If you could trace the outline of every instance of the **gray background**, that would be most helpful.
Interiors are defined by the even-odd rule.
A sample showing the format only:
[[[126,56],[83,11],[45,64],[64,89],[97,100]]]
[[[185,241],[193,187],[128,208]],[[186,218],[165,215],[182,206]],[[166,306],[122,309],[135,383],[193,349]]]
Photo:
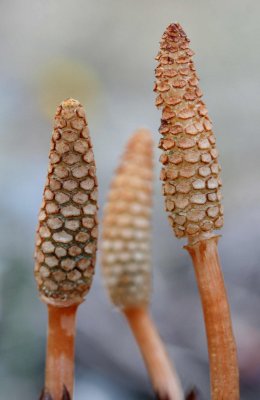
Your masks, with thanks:
[[[260,399],[260,318],[259,307],[260,211],[259,158],[260,53],[259,49],[260,29],[260,2],[253,0],[128,1],[124,0],[44,0],[0,0],[0,46],[1,51],[0,74],[0,173],[1,185],[0,208],[0,400],[36,399],[43,384],[46,319],[46,308],[38,299],[32,272],[33,264],[34,235],[46,172],[53,116],[57,104],[64,98],[71,96],[78,98],[86,108],[94,146],[99,178],[101,215],[110,180],[124,146],[131,132],[142,125],[151,128],[157,143],[160,114],[154,107],[153,74],[159,39],[169,22],[180,21],[190,38],[205,100],[213,121],[223,168],[225,223],[220,244],[220,254],[232,309],[234,328],[238,345],[241,374],[242,399],[255,400]],[[173,237],[164,212],[160,188],[158,155],[157,151],[153,226],[154,286],[152,306],[153,316],[176,364],[185,388],[197,385],[205,399],[209,399],[209,384],[206,343],[200,304],[190,258],[182,248],[184,243]],[[79,311],[76,353],[76,400],[151,399],[150,386],[137,348],[122,316],[111,307],[104,290],[97,262],[97,271],[92,290]]]

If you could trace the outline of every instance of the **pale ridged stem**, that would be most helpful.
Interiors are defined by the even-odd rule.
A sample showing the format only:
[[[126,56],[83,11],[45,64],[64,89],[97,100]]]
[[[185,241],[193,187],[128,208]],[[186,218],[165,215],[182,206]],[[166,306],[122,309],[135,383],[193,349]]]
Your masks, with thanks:
[[[138,307],[136,308],[127,308],[123,310],[125,316],[134,335],[141,352],[148,371],[157,400],[183,400],[184,396],[181,384],[177,373],[166,352],[166,350],[161,338],[158,333],[157,329],[149,314],[147,307]]]
[[[229,306],[218,254],[217,245],[218,237],[212,237],[212,238],[200,241],[194,244],[187,245],[186,248],[192,257],[203,309],[206,330],[208,341],[208,347],[211,369],[211,382],[212,390],[211,397],[215,400],[220,399],[231,400],[235,400],[239,399],[238,375],[236,347],[232,329]]]

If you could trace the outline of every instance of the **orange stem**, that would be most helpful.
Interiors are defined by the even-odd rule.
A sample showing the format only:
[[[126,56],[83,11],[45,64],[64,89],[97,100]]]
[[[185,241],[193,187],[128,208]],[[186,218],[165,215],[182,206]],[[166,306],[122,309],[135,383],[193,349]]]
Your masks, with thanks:
[[[150,376],[151,381],[158,399],[159,400],[165,399],[170,400],[183,400],[183,394],[180,382],[176,373],[167,355],[161,339],[149,315],[148,310],[144,307],[140,307],[138,308],[131,308],[123,310],[124,313],[141,351]]]
[[[200,240],[193,244],[189,244],[186,248],[189,252],[192,258],[201,299],[203,309],[208,345],[208,349],[210,365],[211,389],[211,398],[214,400],[239,400],[239,375],[235,340],[233,334],[229,305],[220,264],[217,248],[218,237],[212,237],[208,239]]]
[[[45,384],[45,389],[51,396],[53,400],[61,400],[65,386],[72,400],[73,397],[74,373],[74,346],[75,332],[76,314],[78,305],[63,308],[50,305],[48,305],[48,336],[46,361]]]

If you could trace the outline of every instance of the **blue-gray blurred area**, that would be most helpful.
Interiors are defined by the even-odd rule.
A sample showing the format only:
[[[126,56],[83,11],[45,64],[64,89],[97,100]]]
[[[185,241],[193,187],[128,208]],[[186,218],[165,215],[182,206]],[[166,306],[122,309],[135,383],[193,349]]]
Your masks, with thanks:
[[[180,21],[190,38],[205,100],[214,123],[223,168],[225,223],[220,242],[220,254],[232,311],[234,328],[238,346],[243,400],[258,400],[260,396],[260,245],[260,72],[260,2],[253,0],[163,0],[159,1],[93,0],[0,0],[0,173],[1,185],[0,208],[0,400],[21,400],[36,399],[43,385],[46,320],[46,308],[39,300],[33,276],[34,233],[46,174],[53,116],[57,104],[66,97],[75,97],[83,103],[86,109],[94,146],[100,189],[100,205],[101,215],[110,180],[129,135],[141,125],[151,128],[157,143],[160,114],[155,108],[153,88],[155,57],[161,35],[169,22]],[[163,207],[159,174],[158,152],[155,153],[156,169],[153,228],[154,290],[152,302],[153,317],[175,363],[186,391],[195,384],[205,400],[209,400],[209,384],[207,352],[202,313],[191,261],[183,248],[184,242],[173,238]],[[75,400],[152,399],[152,393],[140,354],[124,319],[110,304],[103,286],[98,262],[93,288],[79,311],[76,350],[76,375]]]

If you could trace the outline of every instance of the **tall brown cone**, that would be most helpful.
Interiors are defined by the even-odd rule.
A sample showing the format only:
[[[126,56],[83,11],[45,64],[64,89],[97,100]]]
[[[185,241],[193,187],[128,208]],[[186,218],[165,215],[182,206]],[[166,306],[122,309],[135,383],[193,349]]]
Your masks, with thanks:
[[[189,46],[189,40],[179,24],[170,24],[163,35],[159,53],[157,57],[158,63],[155,73],[156,77],[155,90],[157,94],[156,105],[162,109],[162,116],[160,130],[162,137],[159,147],[163,150],[160,160],[163,165],[161,173],[166,209],[169,215],[170,222],[177,237],[204,235],[222,227],[223,223],[223,209],[221,205],[221,196],[220,189],[222,185],[220,177],[220,168],[217,157],[218,157],[212,125],[206,106],[201,99],[202,93],[198,86],[199,82],[192,59],[193,53]]]

